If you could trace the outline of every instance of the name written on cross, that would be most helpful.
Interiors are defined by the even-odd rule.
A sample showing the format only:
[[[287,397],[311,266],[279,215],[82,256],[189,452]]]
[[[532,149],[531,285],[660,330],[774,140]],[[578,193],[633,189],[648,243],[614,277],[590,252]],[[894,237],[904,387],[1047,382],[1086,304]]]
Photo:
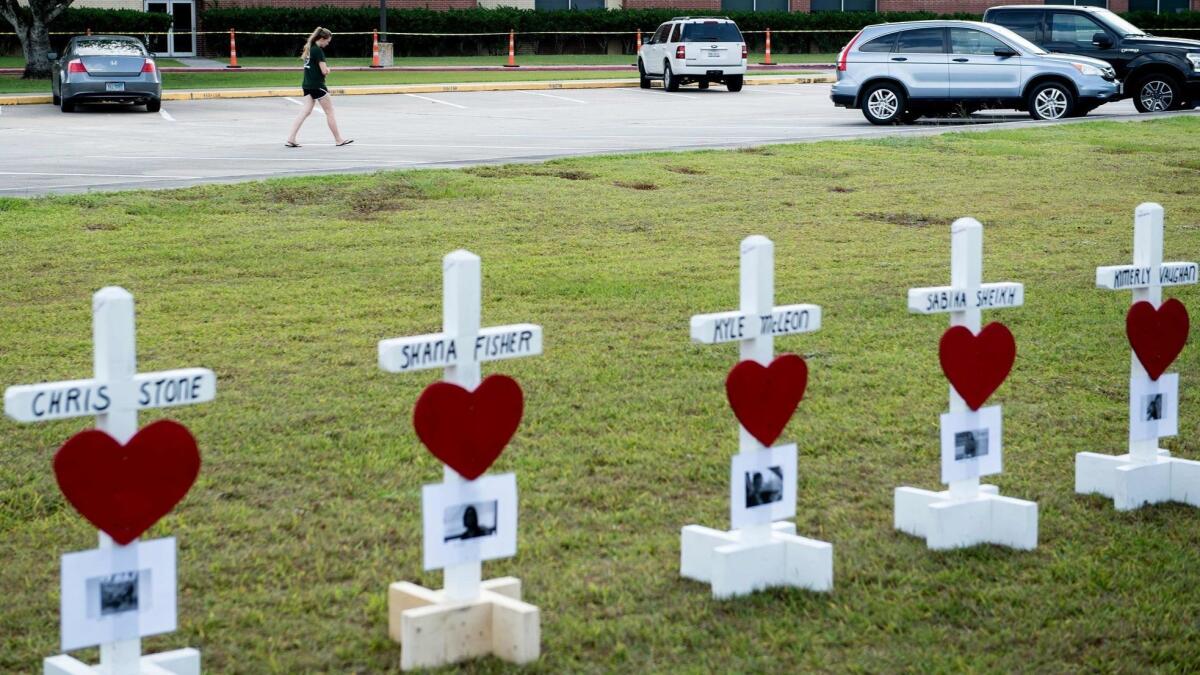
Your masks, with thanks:
[[[9,387],[5,395],[5,413],[18,421],[38,421],[107,413],[113,403],[109,384],[91,379]],[[133,378],[137,399],[137,408],[158,408],[206,402],[215,399],[216,379],[210,369],[192,368],[165,372],[136,374]]]
[[[476,362],[500,360],[540,354],[542,350],[542,327],[531,324],[518,324],[483,329],[473,338],[473,349],[465,349],[472,340],[460,338],[453,338],[441,333],[386,340],[380,343],[381,365],[385,371],[394,372],[453,366],[466,362]]]
[[[1023,284],[1002,282],[998,283],[983,284],[973,291],[951,287],[917,288],[909,290],[909,308],[912,312],[928,314],[961,311],[972,309],[989,309],[1023,306]]]
[[[691,336],[694,341],[707,344],[750,339],[767,335],[777,336],[816,331],[820,329],[821,313],[819,306],[806,304],[776,307],[770,314],[756,315],[735,311],[693,316],[691,324]]]
[[[1151,266],[1138,266],[1120,265],[1112,266],[1098,267],[1096,280],[1098,287],[1115,290],[1153,286]],[[1157,285],[1164,286],[1195,284],[1198,280],[1198,264],[1189,262],[1163,262],[1159,270]]]

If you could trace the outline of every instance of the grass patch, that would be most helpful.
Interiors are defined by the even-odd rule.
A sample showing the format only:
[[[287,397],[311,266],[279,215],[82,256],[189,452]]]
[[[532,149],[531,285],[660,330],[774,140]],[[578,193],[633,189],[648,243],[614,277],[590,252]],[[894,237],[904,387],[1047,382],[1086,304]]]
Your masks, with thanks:
[[[546,355],[485,366],[518,377],[526,392],[526,420],[495,471],[517,470],[522,490],[519,556],[485,564],[488,577],[515,574],[542,612],[543,659],[527,672],[804,672],[1185,672],[1199,664],[1196,510],[1175,505],[1117,514],[1108,500],[1073,495],[1073,457],[1079,450],[1118,453],[1125,447],[1128,350],[1122,322],[1130,296],[1094,289],[1094,267],[1130,260],[1133,208],[1142,200],[1166,206],[1168,259],[1194,259],[1200,248],[1200,196],[1181,162],[1200,155],[1200,118],[1137,123],[1096,123],[920,138],[771,146],[769,154],[719,151],[570,159],[535,165],[297,179],[163,191],[1,200],[0,379],[5,385],[88,376],[91,370],[90,293],[107,284],[123,284],[138,296],[139,369],[210,366],[221,380],[217,402],[169,412],[195,431],[206,462],[198,483],[181,505],[149,534],[179,536],[180,630],[144,641],[148,652],[190,645],[202,648],[210,672],[393,672],[400,652],[386,637],[386,584],[402,578],[437,587],[441,574],[421,572],[419,489],[442,474],[410,429],[412,402],[437,373],[398,376],[379,372],[374,351],[378,339],[439,330],[442,254],[463,246],[483,255],[483,325],[530,321],[546,326]],[[737,347],[690,344],[688,316],[737,307],[738,241],[756,232],[776,240],[776,302],[814,302],[826,308],[821,332],[777,339],[777,349],[807,355],[809,392],[782,439],[800,444],[799,533],[834,542],[836,588],[830,596],[777,590],[732,602],[714,602],[707,587],[678,578],[679,527],[728,524],[728,467],[738,439],[722,386]],[[1028,306],[986,315],[1010,325],[1020,346],[1016,368],[994,400],[1005,405],[1005,473],[995,478],[1003,493],[1040,502],[1042,544],[1029,554],[988,547],[942,554],[891,530],[893,488],[938,486],[937,417],[947,406],[936,350],[946,317],[910,316],[905,289],[949,281],[949,223],[967,214],[986,224],[985,280],[1025,282]],[[60,497],[49,466],[55,448],[88,421],[0,427],[0,589],[0,672],[29,672],[58,648],[58,557],[95,545],[95,533]],[[1177,456],[1200,459],[1200,408],[1186,395],[1178,437],[1163,442]],[[1200,350],[1191,344],[1175,367],[1186,383],[1200,377]],[[1166,291],[1196,309],[1200,295],[1194,285]],[[508,670],[487,659],[464,668],[468,673]],[[1136,151],[1106,160],[1102,147],[1133,147]],[[613,186],[652,181],[654,193]]]

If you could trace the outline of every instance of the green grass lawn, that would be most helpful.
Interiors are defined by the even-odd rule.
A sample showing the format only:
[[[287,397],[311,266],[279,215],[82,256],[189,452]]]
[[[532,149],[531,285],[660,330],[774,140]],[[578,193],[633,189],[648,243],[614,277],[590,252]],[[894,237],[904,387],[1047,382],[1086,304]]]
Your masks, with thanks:
[[[591,79],[636,79],[636,73],[621,71],[521,71],[516,71],[388,72],[354,71],[332,73],[327,80],[330,86],[447,83],[533,81]],[[299,67],[293,72],[230,72],[162,73],[164,89],[185,90],[266,87],[299,87],[302,73]],[[34,93],[49,94],[50,80],[25,80],[15,76],[0,76],[0,93]],[[799,74],[805,71],[775,71],[763,75],[782,75]]]
[[[1096,123],[918,138],[776,146],[751,150],[572,159],[543,164],[299,179],[165,191],[0,200],[4,256],[0,258],[0,380],[5,386],[91,375],[91,292],[118,283],[136,294],[139,369],[207,366],[219,374],[218,400],[169,412],[196,433],[206,463],[193,491],[149,536],[179,537],[179,631],[143,641],[147,651],[201,647],[206,672],[384,672],[398,669],[399,647],[387,640],[385,586],[404,579],[438,587],[441,574],[421,571],[420,486],[441,480],[441,467],[418,443],[410,423],[414,400],[439,373],[387,375],[375,363],[378,339],[440,330],[442,254],[465,246],[483,257],[483,324],[538,322],[545,328],[545,355],[484,366],[520,379],[526,395],[525,421],[493,471],[517,471],[521,489],[519,555],[485,564],[485,576],[517,575],[542,614],[543,658],[526,672],[1186,672],[1200,664],[1198,510],[1171,504],[1118,514],[1107,499],[1072,494],[1075,452],[1121,453],[1126,446],[1129,351],[1123,329],[1129,294],[1094,289],[1094,267],[1130,261],[1133,207],[1143,200],[1166,206],[1166,258],[1194,261],[1200,248],[1200,118],[1138,123]],[[799,444],[798,531],[834,544],[836,589],[828,595],[776,590],[729,602],[712,601],[708,587],[678,578],[679,529],[688,523],[727,527],[729,463],[738,435],[722,386],[738,348],[690,344],[688,317],[738,306],[738,241],[757,232],[776,241],[776,302],[823,305],[822,331],[776,339],[776,350],[803,353],[810,367],[808,394],[782,438]],[[1005,473],[994,478],[1004,494],[1039,502],[1041,544],[1034,553],[987,547],[938,554],[892,529],[892,493],[898,485],[938,488],[938,416],[948,405],[936,348],[947,317],[908,315],[905,289],[949,282],[949,223],[968,214],[985,223],[985,281],[1024,281],[1027,306],[984,315],[1010,325],[1020,348],[1014,372],[992,400],[1005,406]],[[60,497],[50,468],[53,451],[88,420],[24,426],[0,423],[0,672],[30,672],[57,649],[59,556],[96,546],[95,531]],[[1200,458],[1200,404],[1185,393],[1177,436],[1163,445],[1181,457]],[[1174,367],[1188,386],[1200,379],[1200,348],[1192,344]],[[1200,295],[1192,285],[1166,291],[1198,311]],[[508,670],[490,658],[463,668],[478,673]]]

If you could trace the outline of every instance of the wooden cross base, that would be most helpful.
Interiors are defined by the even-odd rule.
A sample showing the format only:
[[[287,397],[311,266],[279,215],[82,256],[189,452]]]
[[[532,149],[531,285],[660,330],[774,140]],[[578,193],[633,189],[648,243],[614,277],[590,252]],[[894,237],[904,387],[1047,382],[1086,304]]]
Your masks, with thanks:
[[[193,648],[186,648],[150,655],[140,656],[138,675],[200,675],[200,652]],[[43,675],[101,675],[110,673],[108,667],[90,666],[68,655],[58,655],[43,660]]]
[[[1075,493],[1080,494],[1098,493],[1114,500],[1115,509],[1119,511],[1134,510],[1145,505],[1172,501],[1200,507],[1200,462],[1169,457],[1169,451],[1159,448],[1153,462],[1136,461],[1130,454],[1115,456],[1087,452],[1077,453],[1076,458]]]
[[[769,540],[761,542],[741,542],[739,531],[726,532],[696,525],[684,526],[681,533],[681,577],[711,584],[713,597],[718,599],[745,595],[771,587],[784,586],[803,588],[820,592],[831,591],[833,584],[833,550],[831,544],[795,535],[795,524],[788,522],[772,523]]]
[[[908,487],[900,487],[895,489],[894,528],[903,532],[926,539],[928,548],[936,550],[963,548],[981,544],[993,544],[1024,550],[1036,549],[1038,536],[1038,504],[1034,502],[999,496],[997,486],[980,484],[978,493],[973,499],[952,499],[949,491],[937,492]]]
[[[540,613],[538,607],[521,602],[521,580],[511,577],[503,577],[482,582],[480,594],[472,600],[455,602],[445,599],[443,591],[430,589],[407,582],[392,583],[388,590],[389,636],[401,644],[401,670],[438,667],[489,655],[517,664],[525,664],[537,660],[540,654]]]

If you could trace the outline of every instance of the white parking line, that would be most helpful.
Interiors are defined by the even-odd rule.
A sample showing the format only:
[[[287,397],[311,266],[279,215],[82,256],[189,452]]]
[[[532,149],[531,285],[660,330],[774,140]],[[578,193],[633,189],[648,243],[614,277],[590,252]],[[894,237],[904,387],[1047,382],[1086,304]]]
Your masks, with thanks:
[[[461,109],[467,109],[467,107],[465,106],[436,99],[415,94],[404,94],[407,96],[416,98]]]
[[[582,100],[561,96],[531,91],[522,91],[521,93],[538,96],[556,99],[583,104],[587,104],[587,102]]]
[[[176,122],[175,118],[172,116],[165,110],[160,109],[159,113],[161,117],[170,122]]]

